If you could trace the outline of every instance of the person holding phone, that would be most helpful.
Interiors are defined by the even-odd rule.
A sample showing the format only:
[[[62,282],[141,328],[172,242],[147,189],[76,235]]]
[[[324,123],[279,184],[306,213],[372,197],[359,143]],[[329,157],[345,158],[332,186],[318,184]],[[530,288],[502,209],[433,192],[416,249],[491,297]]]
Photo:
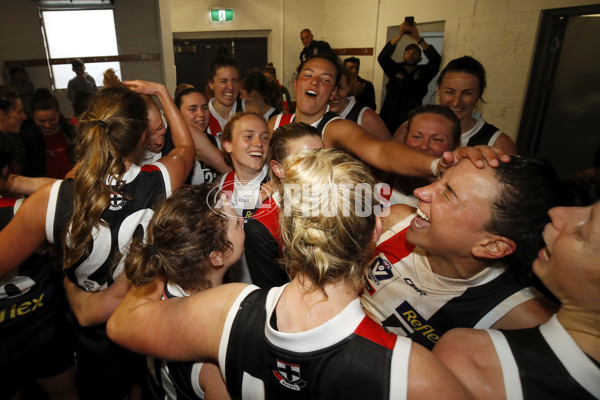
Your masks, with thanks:
[[[386,95],[381,109],[380,115],[390,132],[394,132],[408,117],[410,111],[422,104],[422,100],[427,92],[427,87],[429,83],[439,71],[441,63],[441,56],[433,46],[428,44],[420,35],[413,17],[406,17],[404,22],[400,25],[398,34],[384,46],[377,59],[389,80],[386,86]],[[397,44],[404,34],[417,41],[406,46],[402,60],[398,63],[392,59]],[[422,51],[428,59],[427,64],[419,65],[422,59]]]

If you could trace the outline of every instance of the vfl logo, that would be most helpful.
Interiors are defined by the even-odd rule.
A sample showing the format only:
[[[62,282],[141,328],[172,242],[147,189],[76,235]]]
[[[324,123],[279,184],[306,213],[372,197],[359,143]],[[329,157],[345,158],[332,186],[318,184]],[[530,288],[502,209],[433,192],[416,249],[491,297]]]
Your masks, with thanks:
[[[110,205],[109,209],[113,211],[117,211],[122,209],[126,203],[125,199],[118,193],[111,193],[110,196]]]
[[[393,272],[391,263],[386,259],[380,256],[373,261],[371,268],[369,272],[369,279],[373,281],[377,284],[381,281],[387,280],[393,277]]]
[[[282,361],[278,359],[277,362],[277,370],[273,372],[275,376],[278,380],[280,384],[290,389],[294,390],[299,391],[306,386],[306,381],[302,380],[300,374],[300,364],[294,364]]]

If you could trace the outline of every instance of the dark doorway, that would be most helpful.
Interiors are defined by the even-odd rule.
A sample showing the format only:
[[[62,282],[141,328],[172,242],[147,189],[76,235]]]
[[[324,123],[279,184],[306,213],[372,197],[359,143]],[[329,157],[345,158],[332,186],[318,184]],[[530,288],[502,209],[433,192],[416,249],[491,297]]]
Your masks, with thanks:
[[[236,60],[241,73],[253,68],[263,69],[267,62],[267,38],[230,38],[208,39],[174,39],[174,44],[177,84],[188,83],[202,89],[206,86],[208,79],[208,68],[211,61],[218,55],[225,53],[231,56]]]
[[[592,167],[595,152],[600,147],[600,119],[597,114],[600,107],[600,54],[596,49],[600,48],[600,5],[543,10],[527,94],[517,142],[519,153],[544,158],[552,162],[562,178]]]

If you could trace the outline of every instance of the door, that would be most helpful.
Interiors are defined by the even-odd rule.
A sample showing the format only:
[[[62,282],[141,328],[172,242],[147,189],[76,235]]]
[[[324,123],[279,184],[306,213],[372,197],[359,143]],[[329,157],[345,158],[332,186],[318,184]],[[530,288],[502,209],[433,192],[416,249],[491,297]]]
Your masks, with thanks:
[[[174,44],[177,84],[187,83],[203,90],[208,82],[208,69],[212,60],[219,55],[229,55],[236,60],[241,74],[250,69],[257,68],[262,70],[267,62],[267,37],[263,38],[239,38],[201,39],[174,39]]]
[[[600,52],[596,51],[600,46],[600,19],[596,14],[600,14],[600,5],[543,11],[538,41],[517,142],[519,153],[547,159],[553,164],[562,179],[575,173],[592,167],[595,153],[600,147],[600,120],[597,115],[600,108]]]

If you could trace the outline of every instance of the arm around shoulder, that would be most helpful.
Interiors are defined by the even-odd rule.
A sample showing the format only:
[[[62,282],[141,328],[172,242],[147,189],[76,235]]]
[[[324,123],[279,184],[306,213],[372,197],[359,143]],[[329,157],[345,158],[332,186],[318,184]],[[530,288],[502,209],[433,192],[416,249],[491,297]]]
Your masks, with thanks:
[[[412,343],[409,361],[407,399],[461,399],[461,400],[474,398],[465,387],[445,365],[428,350],[416,343]]]
[[[492,341],[487,331],[483,330],[462,328],[451,330],[443,335],[432,351],[434,355],[443,362],[450,371],[475,399],[504,400],[506,396],[501,366]]]
[[[501,318],[492,325],[492,329],[521,329],[534,327],[542,324],[548,321],[552,315],[558,311],[558,306],[544,296],[540,296],[526,301],[513,308]]]
[[[368,164],[381,170],[398,174],[421,177],[427,177],[432,176],[431,164],[435,159],[434,157],[394,141],[382,141],[372,136],[354,122],[347,120],[340,119],[329,122],[324,133],[324,142],[327,147],[335,147],[343,149],[355,155]]]
[[[222,285],[202,291],[189,297],[161,300],[164,282],[158,281],[142,287],[132,287],[110,318],[107,325],[108,336],[116,343],[132,351],[156,357],[181,361],[207,359],[217,361],[221,336],[226,318],[232,305],[240,293],[247,285],[238,283]],[[177,337],[176,341],[171,339]]]
[[[362,118],[361,124],[364,129],[372,135],[377,138],[384,141],[388,141],[392,139],[392,137],[387,127],[379,115],[369,108],[364,111]]]
[[[30,197],[26,199],[8,225],[0,231],[0,263],[0,277],[14,269],[19,267],[46,239],[46,213],[51,189],[53,184],[47,184],[34,192]]]

